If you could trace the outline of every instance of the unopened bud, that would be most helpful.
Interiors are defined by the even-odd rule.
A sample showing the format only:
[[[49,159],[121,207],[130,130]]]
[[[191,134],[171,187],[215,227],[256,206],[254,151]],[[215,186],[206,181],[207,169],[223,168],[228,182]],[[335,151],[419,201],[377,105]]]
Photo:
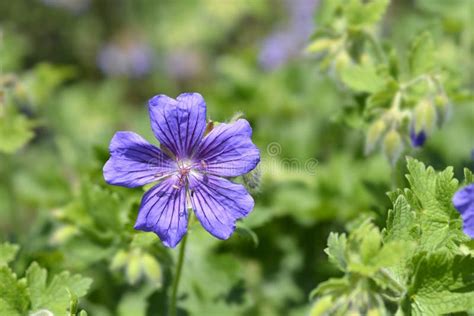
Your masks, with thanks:
[[[141,261],[141,257],[138,252],[137,252],[130,254],[128,264],[126,270],[126,274],[128,282],[133,285],[137,283],[141,276],[142,270]]]
[[[345,50],[341,52],[335,57],[335,68],[338,74],[341,74],[342,70],[347,67],[351,63],[351,59],[350,57]]]
[[[383,142],[383,150],[385,155],[389,161],[392,165],[395,165],[401,154],[403,150],[403,143],[401,138],[398,132],[394,129],[391,129],[385,136]]]
[[[127,263],[128,257],[128,253],[123,250],[119,250],[115,255],[112,260],[110,267],[113,270],[117,270],[123,267]]]
[[[309,53],[320,53],[327,50],[331,49],[333,47],[338,44],[338,41],[333,39],[327,38],[323,38],[313,41],[305,50]]]
[[[162,274],[161,267],[157,260],[149,254],[145,253],[142,257],[142,267],[144,272],[146,276],[152,283],[156,285],[156,284],[161,285],[162,279]]]
[[[436,122],[436,111],[432,103],[429,99],[422,99],[417,105],[414,110],[413,123],[413,127],[416,134],[421,133],[419,132],[423,131],[428,134],[432,132],[435,126]]]
[[[377,145],[386,129],[386,123],[381,119],[378,120],[371,124],[367,132],[366,139],[365,149],[365,153],[368,154],[373,151],[373,150],[376,146]]]
[[[50,243],[54,245],[59,245],[64,243],[67,241],[72,237],[78,233],[78,228],[72,225],[66,225],[57,229],[52,235],[50,239]]]

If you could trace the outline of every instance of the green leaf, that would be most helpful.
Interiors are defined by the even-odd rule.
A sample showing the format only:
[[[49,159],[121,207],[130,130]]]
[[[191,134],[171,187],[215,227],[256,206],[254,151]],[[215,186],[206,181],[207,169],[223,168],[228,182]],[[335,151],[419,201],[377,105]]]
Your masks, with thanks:
[[[328,240],[328,247],[324,250],[329,257],[330,262],[337,266],[341,271],[345,271],[347,266],[347,261],[345,251],[346,251],[347,241],[345,233],[340,235],[335,233],[330,233]]]
[[[316,296],[329,295],[337,296],[350,290],[350,283],[347,278],[343,277],[344,278],[332,278],[319,284],[318,287],[313,290],[310,294],[310,299],[314,299]]]
[[[467,168],[464,168],[464,184],[467,185],[474,182],[474,177],[472,171]]]
[[[10,268],[4,266],[0,268],[0,315],[24,315],[28,307],[28,295],[26,287],[26,283],[22,280],[18,280],[17,277]]]
[[[27,74],[23,80],[25,86],[25,90],[28,91],[28,97],[34,105],[43,104],[50,98],[57,87],[65,81],[74,77],[75,71],[73,67],[69,66],[58,66],[45,63],[37,64],[34,69]]]
[[[355,0],[351,0],[346,3],[345,2],[343,7],[349,24],[353,27],[359,28],[364,27],[369,27],[373,25],[379,21],[382,17],[385,12],[387,7],[389,3],[389,0],[375,0],[367,1]]]
[[[343,68],[341,72],[341,78],[344,83],[350,88],[358,92],[366,92],[373,93],[379,90],[383,85],[383,79],[379,77],[374,67],[369,65],[354,65]]]
[[[42,268],[36,263],[32,263],[26,273],[26,278],[28,286],[28,290],[31,301],[31,310],[36,311],[42,309],[46,309],[50,311],[54,314],[65,314],[70,305],[70,294],[72,294],[78,298],[83,297],[87,292],[92,282],[90,278],[85,278],[79,275],[72,275],[66,271],[54,276],[48,284],[47,279],[47,270]]]
[[[375,108],[383,107],[384,108],[388,108],[391,104],[396,94],[399,89],[398,83],[394,80],[390,79],[382,88],[371,95],[367,99],[366,104],[367,102],[367,110],[371,110]]]
[[[415,214],[407,200],[405,196],[401,195],[395,201],[393,209],[388,211],[387,226],[384,232],[384,239],[386,242],[399,240],[400,241],[413,241],[417,237],[413,235],[413,227],[415,224]]]
[[[444,250],[429,254],[423,253],[414,258],[414,264],[417,268],[414,272],[412,281],[405,298],[411,302],[412,315],[436,315],[460,312],[470,310],[474,308],[474,257],[452,256],[449,251]]]
[[[0,266],[4,266],[8,264],[9,262],[13,261],[16,256],[19,249],[19,246],[6,242],[2,244],[0,244]]]
[[[424,250],[431,251],[445,247],[456,249],[458,244],[467,238],[461,231],[462,222],[458,212],[453,207],[451,200],[458,187],[458,181],[453,178],[453,171],[451,167],[446,168],[443,172],[436,173],[434,169],[430,167],[426,168],[423,163],[419,162],[412,158],[407,158],[407,165],[409,172],[407,178],[411,186],[411,190],[407,190],[405,194],[416,214],[417,222],[421,234],[418,241],[418,246]]]
[[[422,74],[427,72],[431,70],[435,64],[434,51],[434,43],[430,33],[428,32],[424,32],[418,36],[413,40],[411,48],[408,59],[411,72],[414,76]]]
[[[17,151],[32,139],[34,135],[33,130],[34,124],[24,116],[13,109],[10,104],[3,113],[1,108],[4,104],[0,104],[0,152],[11,154]]]

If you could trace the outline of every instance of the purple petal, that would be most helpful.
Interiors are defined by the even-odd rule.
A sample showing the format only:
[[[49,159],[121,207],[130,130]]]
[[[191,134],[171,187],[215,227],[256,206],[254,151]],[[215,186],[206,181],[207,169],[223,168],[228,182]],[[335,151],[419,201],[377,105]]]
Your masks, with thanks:
[[[423,146],[425,142],[427,137],[426,133],[422,130],[417,133],[416,133],[414,128],[412,127],[410,130],[410,134],[411,142],[413,147],[419,147]]]
[[[461,215],[463,219],[463,224],[464,222],[463,228],[464,232],[472,238],[474,238],[474,184],[470,184],[456,192],[452,200],[455,207]]]
[[[220,124],[214,129],[204,138],[199,147],[193,160],[200,162],[201,169],[207,173],[223,176],[230,176],[228,177],[238,176],[247,173],[256,167],[260,160],[259,150],[251,141],[252,130],[248,122],[244,119],[240,119],[235,122],[230,124]]]
[[[175,171],[177,167],[173,161],[157,147],[149,143],[139,135],[132,132],[126,132],[120,131],[115,134],[111,141],[109,148],[111,156],[104,166],[103,171],[104,178],[107,183],[114,185],[124,186],[129,188],[140,186],[156,181],[161,177]]]
[[[149,109],[152,128],[155,135],[162,145],[166,146],[169,149],[176,155],[178,159],[189,158],[203,136],[206,125],[206,105],[204,100],[200,94],[196,93],[185,93],[178,96],[176,100],[164,95],[158,95],[152,98],[149,102]]]
[[[247,216],[252,210],[254,206],[254,201],[242,185],[233,183],[225,179],[211,175],[194,174],[189,177],[189,185],[191,192],[191,202],[197,218],[205,229],[214,236],[220,239],[228,239],[235,229],[235,223],[237,219]]]
[[[185,186],[176,186],[178,182],[178,176],[174,175],[155,186],[145,193],[142,199],[138,216],[134,228],[138,230],[155,232],[160,238],[165,246],[173,248],[180,242],[187,230],[188,216],[186,205],[186,191]]]

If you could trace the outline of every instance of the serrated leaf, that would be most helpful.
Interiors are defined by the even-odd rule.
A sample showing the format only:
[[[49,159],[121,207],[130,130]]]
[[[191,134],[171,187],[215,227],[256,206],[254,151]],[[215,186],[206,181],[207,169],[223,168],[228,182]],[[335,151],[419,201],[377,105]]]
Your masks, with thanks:
[[[0,298],[0,315],[17,316],[22,316],[22,313],[18,312],[6,299],[2,298]]]
[[[77,298],[83,297],[87,292],[92,282],[90,278],[85,278],[79,275],[72,275],[68,272],[63,272],[54,276],[49,284],[47,281],[47,270],[42,268],[36,263],[32,263],[26,273],[26,277],[31,303],[31,309],[34,311],[45,309],[49,310],[55,314],[65,314],[70,305],[70,293],[74,294]]]
[[[449,251],[444,250],[429,254],[421,254],[415,258],[416,269],[410,286],[408,290],[407,297],[411,303],[412,315],[437,315],[467,311],[474,308],[474,258],[470,257],[452,256]]]
[[[6,242],[2,244],[0,244],[0,266],[3,266],[14,260],[19,249],[19,246]]]
[[[425,167],[423,163],[419,162],[412,158],[407,158],[407,165],[409,172],[407,178],[411,187],[410,192],[414,195],[405,194],[412,208],[416,211],[417,221],[421,235],[418,243],[421,248],[428,251],[438,249],[441,247],[456,248],[456,245],[466,239],[461,230],[462,223],[459,215],[454,209],[452,205],[451,199],[458,187],[458,181],[453,178],[453,173],[452,168],[447,168],[443,171],[438,173],[431,167]]]
[[[467,168],[464,168],[464,185],[467,185],[474,182],[474,177],[472,171]]]
[[[350,88],[358,92],[366,92],[373,93],[379,90],[383,85],[383,79],[379,77],[374,67],[370,65],[353,65],[345,67],[341,70],[341,80]]]
[[[412,235],[412,229],[415,224],[415,215],[410,205],[406,199],[404,195],[399,195],[397,199],[395,200],[393,209],[389,210],[388,214],[386,231],[385,229],[384,234],[384,239],[386,242],[398,240],[401,241],[411,241],[415,239]]]
[[[22,280],[18,280],[17,277],[10,268],[5,266],[0,268],[0,315],[11,315],[7,313],[11,313],[13,315],[24,315],[28,307],[28,294],[26,288],[26,283]]]
[[[347,266],[347,259],[345,254],[347,242],[346,235],[344,234],[339,235],[335,233],[330,233],[328,240],[328,247],[324,250],[328,256],[331,263],[338,267],[341,271],[345,271]]]
[[[369,263],[372,258],[377,255],[381,247],[381,243],[382,239],[378,228],[374,226],[370,225],[370,229],[364,230],[364,234],[360,244],[359,253],[363,263]]]
[[[424,32],[418,36],[413,40],[411,49],[409,55],[409,63],[411,72],[413,76],[419,75],[428,71],[432,69],[435,63],[434,56],[434,45],[433,40],[429,32]]]

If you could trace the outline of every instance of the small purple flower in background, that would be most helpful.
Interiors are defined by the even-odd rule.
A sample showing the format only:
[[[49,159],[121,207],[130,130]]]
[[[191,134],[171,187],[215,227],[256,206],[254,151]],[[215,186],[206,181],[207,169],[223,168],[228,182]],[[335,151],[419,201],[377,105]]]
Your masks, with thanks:
[[[416,133],[414,128],[412,127],[410,130],[410,136],[411,142],[413,147],[419,147],[423,146],[426,140],[426,133],[422,130],[417,133]]]
[[[284,64],[290,59],[300,54],[301,50],[313,32],[314,24],[313,14],[319,0],[286,0],[285,3],[287,7],[289,22],[283,29],[281,27],[264,40],[259,56],[259,61],[262,67],[266,70],[273,70]]]
[[[89,8],[90,4],[90,0],[40,0],[42,3],[48,6],[52,7],[56,7],[65,9],[73,13],[78,14],[83,12]]]
[[[456,192],[453,198],[453,203],[455,207],[461,215],[463,219],[463,224],[464,222],[463,228],[464,232],[472,238],[474,238],[474,184],[470,184]]]
[[[152,63],[152,52],[149,46],[142,42],[131,38],[131,36],[127,36],[120,40],[107,43],[106,45],[101,48],[97,58],[97,63],[102,72],[110,76],[124,76],[137,78],[142,77],[151,71]]]
[[[178,81],[182,81],[191,80],[198,77],[205,69],[204,63],[203,56],[195,50],[189,49],[177,49],[168,53],[165,60],[167,74],[174,80]]]
[[[187,231],[188,219],[188,209],[192,208],[197,218],[205,229],[218,239],[228,239],[234,230],[236,220],[248,215],[254,207],[253,199],[242,185],[229,181],[224,177],[234,177],[246,174],[256,167],[260,160],[259,150],[251,141],[252,130],[247,120],[241,119],[229,124],[221,123],[206,135],[206,103],[199,93],[184,93],[173,99],[164,95],[158,95],[149,100],[149,111],[152,129],[163,149],[158,148],[133,132],[116,132],[110,144],[110,157],[103,169],[104,177],[107,183],[131,188],[157,181],[161,181],[146,192],[142,199],[135,229],[156,232],[166,247],[175,247],[181,240]]]

